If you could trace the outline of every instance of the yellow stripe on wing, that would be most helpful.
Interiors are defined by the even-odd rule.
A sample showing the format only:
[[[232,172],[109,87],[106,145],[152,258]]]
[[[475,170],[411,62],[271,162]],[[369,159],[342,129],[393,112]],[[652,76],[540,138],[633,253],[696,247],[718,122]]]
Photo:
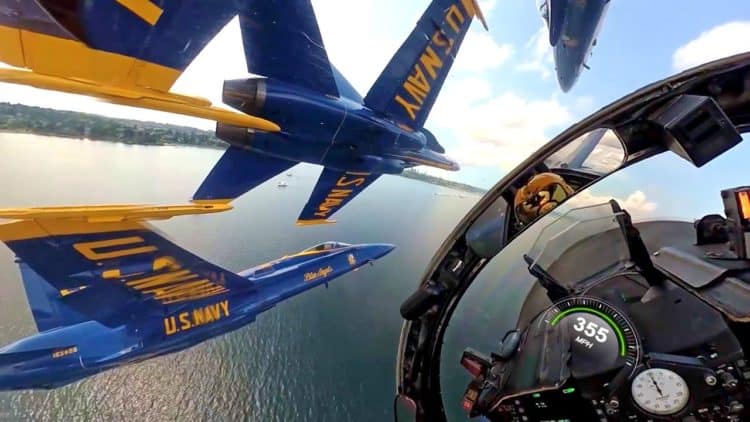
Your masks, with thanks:
[[[296,225],[299,226],[308,226],[317,225],[332,224],[336,223],[336,220],[319,219],[317,220],[297,220]]]
[[[128,220],[141,220],[166,219],[174,216],[202,214],[221,212],[233,209],[230,204],[197,204],[160,206],[148,205],[106,205],[35,207],[27,208],[12,208],[0,209],[0,219],[32,220],[47,219],[55,220],[72,219],[79,219],[90,222],[114,222]]]
[[[20,35],[20,31],[18,29],[4,26],[0,26],[0,60],[12,66],[23,67],[25,66],[25,62]]]
[[[208,99],[168,92],[180,74],[179,70],[123,55],[90,48],[80,41],[52,36],[0,25],[0,61],[18,67],[24,67],[32,70],[10,69],[0,69],[0,82],[14,83],[75,94],[90,96],[118,104],[186,115],[269,132],[280,132],[280,125],[265,119],[213,106]]]
[[[152,26],[156,24],[163,12],[163,10],[151,1],[147,0],[116,0],[118,3],[148,23]]]
[[[0,225],[0,240],[5,241],[47,237],[57,235],[80,234],[134,230],[142,230],[145,226],[140,222],[148,220],[161,220],[180,215],[191,215],[213,213],[230,210],[233,206],[226,204],[213,204],[209,205],[191,204],[172,206],[123,205],[88,206],[70,207],[45,207],[0,209],[0,219],[7,219],[18,220]]]
[[[133,86],[129,87],[106,85],[63,77],[44,75],[29,71],[16,69],[0,69],[0,82],[6,82],[32,86],[38,88],[96,97],[111,103],[186,115],[268,132],[279,132],[281,128],[275,123],[265,119],[212,106],[210,101],[203,98],[145,89]]]

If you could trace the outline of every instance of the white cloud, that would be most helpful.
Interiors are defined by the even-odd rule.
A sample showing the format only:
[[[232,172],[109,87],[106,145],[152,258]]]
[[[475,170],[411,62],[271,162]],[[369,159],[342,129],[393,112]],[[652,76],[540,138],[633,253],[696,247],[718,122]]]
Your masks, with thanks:
[[[679,71],[711,61],[732,55],[748,51],[748,47],[747,40],[750,39],[750,21],[737,21],[723,24],[702,33],[696,38],[676,50],[673,56],[673,66],[675,70]]]
[[[548,132],[570,122],[574,118],[569,110],[555,99],[539,100],[527,100],[510,91],[500,95],[479,101],[469,106],[458,105],[442,112],[451,116],[451,126],[461,145],[448,152],[464,166],[498,166],[504,170],[510,170],[549,140]]]
[[[524,72],[531,72],[538,73],[544,81],[548,79],[552,76],[554,69],[554,61],[551,47],[549,45],[548,38],[549,38],[547,26],[543,24],[538,31],[528,40],[525,46],[525,51],[530,51],[530,57],[522,61],[516,66],[516,70]]]
[[[513,55],[514,51],[513,46],[509,44],[499,44],[486,32],[472,31],[465,39],[458,53],[453,70],[460,71],[470,71],[477,72],[494,69],[502,65]]]
[[[604,195],[599,195],[593,194],[588,188],[574,196],[566,203],[566,207],[572,208],[590,205],[601,204],[614,199],[629,213],[636,219],[642,219],[652,216],[657,207],[657,203],[649,200],[643,191],[637,190],[633,192],[624,198],[620,198]]]
[[[580,96],[574,99],[572,106],[573,109],[576,113],[584,115],[591,113],[594,109],[596,102],[593,96],[587,95],[583,95],[585,96]]]
[[[366,93],[412,29],[424,10],[424,5],[417,2],[405,2],[394,0],[347,2],[339,0],[314,0],[313,4],[329,59],[363,96]]]

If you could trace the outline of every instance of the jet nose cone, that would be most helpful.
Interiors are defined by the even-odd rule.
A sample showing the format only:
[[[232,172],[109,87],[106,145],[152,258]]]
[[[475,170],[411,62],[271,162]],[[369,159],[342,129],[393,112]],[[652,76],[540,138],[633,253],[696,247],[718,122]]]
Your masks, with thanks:
[[[373,244],[368,247],[368,249],[372,255],[372,259],[378,259],[386,255],[395,249],[395,245],[389,244]]]
[[[563,92],[567,92],[573,87],[577,80],[581,71],[584,57],[580,48],[566,48],[558,45],[554,50],[556,73],[559,85]]]
[[[566,93],[572,88],[576,81],[578,75],[574,73],[562,72],[558,71],[557,77],[561,90]]]

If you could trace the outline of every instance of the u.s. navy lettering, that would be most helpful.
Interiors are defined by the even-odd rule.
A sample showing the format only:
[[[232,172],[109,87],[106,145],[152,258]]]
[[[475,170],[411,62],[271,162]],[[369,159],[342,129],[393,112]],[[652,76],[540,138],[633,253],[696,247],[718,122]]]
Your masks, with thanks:
[[[396,91],[394,101],[401,106],[411,120],[416,121],[417,115],[432,90],[432,83],[440,77],[440,71],[443,67],[446,59],[451,58],[451,52],[455,43],[468,19],[474,16],[475,10],[471,0],[461,0],[462,9],[455,4],[451,5],[445,12],[443,24],[439,26],[444,30],[439,29],[435,32],[420,56],[418,61],[414,64],[412,72],[403,83],[400,90]]]

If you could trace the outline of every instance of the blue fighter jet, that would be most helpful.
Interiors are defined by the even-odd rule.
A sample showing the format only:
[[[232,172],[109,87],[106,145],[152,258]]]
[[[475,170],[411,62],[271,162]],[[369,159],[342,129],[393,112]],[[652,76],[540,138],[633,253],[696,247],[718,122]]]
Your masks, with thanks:
[[[239,111],[277,123],[282,131],[274,133],[218,122],[216,136],[231,145],[195,193],[193,200],[198,203],[228,202],[300,162],[318,164],[325,167],[308,201],[298,219],[300,225],[328,223],[330,217],[371,184],[382,174],[399,174],[405,169],[419,165],[426,165],[448,170],[458,170],[458,164],[443,155],[444,149],[430,132],[423,127],[474,17],[485,21],[475,0],[433,0],[411,33],[363,99],[329,60],[310,0],[251,0],[239,15],[248,71],[260,77],[224,81],[223,101]]]
[[[557,78],[561,89],[565,92],[569,91],[577,80],[583,67],[588,68],[585,62],[597,40],[597,36],[601,28],[610,0],[536,0],[539,10],[549,29],[549,42],[553,49]]]
[[[55,388],[109,369],[184,349],[252,323],[257,315],[296,295],[356,269],[389,253],[394,247],[386,244],[349,245],[335,242],[326,242],[303,251],[238,273],[231,272],[210,263],[170,242],[145,222],[150,219],[163,219],[182,214],[202,214],[230,209],[229,205],[189,205],[166,207],[123,206],[61,207],[0,210],[0,218],[16,220],[0,225],[0,239],[16,254],[27,296],[39,334],[21,340],[0,349],[0,390],[37,389]]]

